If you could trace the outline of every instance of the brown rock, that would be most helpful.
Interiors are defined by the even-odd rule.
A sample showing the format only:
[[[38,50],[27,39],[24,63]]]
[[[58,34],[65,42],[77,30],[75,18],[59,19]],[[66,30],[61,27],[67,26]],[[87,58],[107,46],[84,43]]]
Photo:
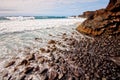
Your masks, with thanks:
[[[42,64],[45,60],[44,57],[40,57],[38,60],[38,62]]]
[[[36,55],[33,54],[29,55],[28,60],[35,60],[35,56]]]
[[[53,71],[51,71],[49,75],[49,80],[56,80],[57,76],[58,76],[57,72]]]
[[[41,78],[37,80],[48,80],[48,76],[49,75],[45,74],[39,77]]]
[[[56,44],[56,41],[55,40],[52,40],[48,41],[48,44]]]
[[[73,72],[76,77],[80,77],[80,75],[79,70],[75,69],[75,71]]]
[[[120,66],[120,57],[110,57],[111,62],[112,61],[119,66]]]
[[[2,72],[3,76],[4,77],[8,76],[8,72],[6,71],[4,71]]]
[[[36,66],[34,69],[34,71],[39,71],[39,66]]]
[[[88,11],[84,12],[81,16],[80,14],[79,17],[84,17],[85,18],[92,19],[95,12],[96,11]]]
[[[22,60],[18,66],[21,65],[27,65],[28,61],[25,59],[23,60]]]
[[[10,62],[6,64],[5,63],[5,68],[6,68],[15,64],[15,61],[12,61]]]
[[[40,74],[43,74],[48,72],[48,68],[42,68],[40,72]]]
[[[49,36],[52,36],[52,34],[49,34]]]
[[[20,76],[18,80],[25,80],[26,75],[21,75],[23,76]]]
[[[47,48],[46,53],[49,53],[50,51],[50,49],[48,49]]]
[[[43,54],[46,50],[44,48],[40,48],[40,50]]]
[[[75,80],[75,78],[71,76],[69,76],[67,80]]]
[[[102,78],[102,80],[106,80],[106,78]]]
[[[25,72],[23,73],[27,74],[32,72],[34,68],[35,67],[27,67],[26,69],[25,67]]]
[[[90,35],[96,36],[104,34],[107,35],[105,34],[110,35],[119,34],[120,32],[120,17],[119,19],[120,13],[119,14],[120,10],[120,1],[118,0],[110,0],[110,1],[107,7],[105,8],[107,9],[104,9],[96,10],[92,16],[92,18],[87,17],[89,18],[82,23],[82,24],[77,27],[77,30],[82,33]]]
[[[40,40],[42,38],[35,38],[35,40]]]
[[[120,0],[110,0],[109,4],[106,9],[107,10],[109,10],[114,11],[118,9],[119,10],[120,9],[120,5],[118,4],[120,4]]]
[[[60,73],[58,77],[58,79],[60,79],[65,75],[62,73]]]

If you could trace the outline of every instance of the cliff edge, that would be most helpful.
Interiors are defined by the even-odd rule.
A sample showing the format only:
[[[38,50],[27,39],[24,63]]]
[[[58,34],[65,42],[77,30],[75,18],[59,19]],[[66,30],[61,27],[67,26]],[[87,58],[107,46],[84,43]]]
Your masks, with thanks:
[[[105,9],[96,10],[93,15],[93,13],[86,19],[88,20],[85,20],[82,24],[77,27],[77,31],[78,31],[85,34],[94,36],[98,36],[104,34],[110,35],[119,34],[120,32],[120,0],[110,0],[109,4],[108,5]]]

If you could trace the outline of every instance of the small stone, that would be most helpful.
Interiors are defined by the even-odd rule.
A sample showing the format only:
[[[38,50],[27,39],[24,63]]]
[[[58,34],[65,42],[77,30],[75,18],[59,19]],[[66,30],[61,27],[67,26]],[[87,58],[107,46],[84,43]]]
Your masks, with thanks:
[[[3,74],[3,77],[7,77],[8,76],[8,72],[6,71],[5,71],[1,74]]]
[[[52,36],[52,34],[49,34],[49,36]]]
[[[63,33],[63,35],[66,35],[66,33]]]
[[[98,78],[101,77],[96,73],[93,74]]]
[[[33,80],[33,76],[29,76],[28,80]]]
[[[86,74],[85,73],[85,78],[88,80],[89,80],[90,77]]]
[[[102,80],[108,80],[106,78],[102,78]]]
[[[23,60],[22,61],[19,65],[27,65],[28,61],[25,59]]]
[[[41,75],[39,80],[49,80],[48,77],[48,75],[46,74],[42,75]]]
[[[58,76],[57,72],[53,71],[51,71],[49,75],[49,80],[56,80],[57,76]]]
[[[5,68],[6,68],[15,64],[15,61],[12,61],[10,62],[6,64],[5,63]]]
[[[47,68],[43,68],[40,72],[40,74],[42,74],[47,73],[48,69]]]
[[[28,74],[32,72],[34,68],[35,67],[28,67],[26,68],[25,69],[25,74]]]
[[[112,61],[119,66],[120,66],[120,57],[110,57],[111,62]]]
[[[50,67],[54,66],[54,64],[55,63],[51,62],[49,64]]]
[[[79,70],[75,69],[75,71],[73,72],[76,77],[79,77],[80,75]]]
[[[43,54],[46,50],[44,48],[40,48],[40,50]]]
[[[69,38],[65,38],[64,41],[67,41],[68,39]]]
[[[18,80],[25,80],[26,75],[22,75]]]
[[[71,76],[69,76],[67,80],[75,80],[75,78]]]
[[[58,79],[60,79],[65,75],[62,73],[60,73],[58,77]]]
[[[35,56],[36,55],[32,54],[28,57],[28,60],[35,60]]]
[[[50,51],[50,49],[48,49],[47,48],[46,53],[49,53]]]
[[[34,70],[35,71],[39,71],[39,66],[36,66]]]
[[[8,78],[8,80],[11,80],[12,76],[10,75]]]
[[[43,57],[42,57],[38,59],[38,62],[42,63],[41,64],[45,61]]]
[[[48,41],[48,44],[56,44],[56,41],[55,40],[52,40]]]
[[[39,38],[35,38],[35,40],[39,40]]]
[[[54,46],[51,51],[53,52],[57,50],[56,46],[55,48]]]
[[[98,63],[96,63],[95,66],[96,69],[98,67]]]

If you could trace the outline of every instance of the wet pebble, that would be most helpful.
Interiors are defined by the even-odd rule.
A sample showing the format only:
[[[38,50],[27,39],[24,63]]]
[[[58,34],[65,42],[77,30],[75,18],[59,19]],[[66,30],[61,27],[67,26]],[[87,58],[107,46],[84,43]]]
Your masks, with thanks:
[[[40,70],[40,74],[43,74],[48,72],[48,68],[41,68]]]
[[[33,72],[34,67],[26,67],[24,71],[25,74],[29,74],[29,73]]]
[[[48,44],[56,44],[56,41],[55,40],[52,40],[48,41]]]
[[[49,80],[56,80],[58,75],[59,74],[55,71],[50,71],[49,74]]]
[[[11,61],[5,64],[5,68],[9,67],[15,64],[15,61]]]

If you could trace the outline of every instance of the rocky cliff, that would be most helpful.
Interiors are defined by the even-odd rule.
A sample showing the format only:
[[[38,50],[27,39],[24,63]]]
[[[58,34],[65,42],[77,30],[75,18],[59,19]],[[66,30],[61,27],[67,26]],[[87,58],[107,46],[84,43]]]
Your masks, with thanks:
[[[87,20],[85,20],[82,24],[77,27],[77,30],[82,33],[94,36],[96,36],[104,34],[110,35],[119,34],[120,32],[120,0],[110,0],[110,1],[107,7],[104,9],[97,10],[89,16]]]
[[[86,11],[85,13],[84,11],[82,15],[78,15],[78,17],[88,18],[92,18],[93,14],[94,16],[95,11]]]

